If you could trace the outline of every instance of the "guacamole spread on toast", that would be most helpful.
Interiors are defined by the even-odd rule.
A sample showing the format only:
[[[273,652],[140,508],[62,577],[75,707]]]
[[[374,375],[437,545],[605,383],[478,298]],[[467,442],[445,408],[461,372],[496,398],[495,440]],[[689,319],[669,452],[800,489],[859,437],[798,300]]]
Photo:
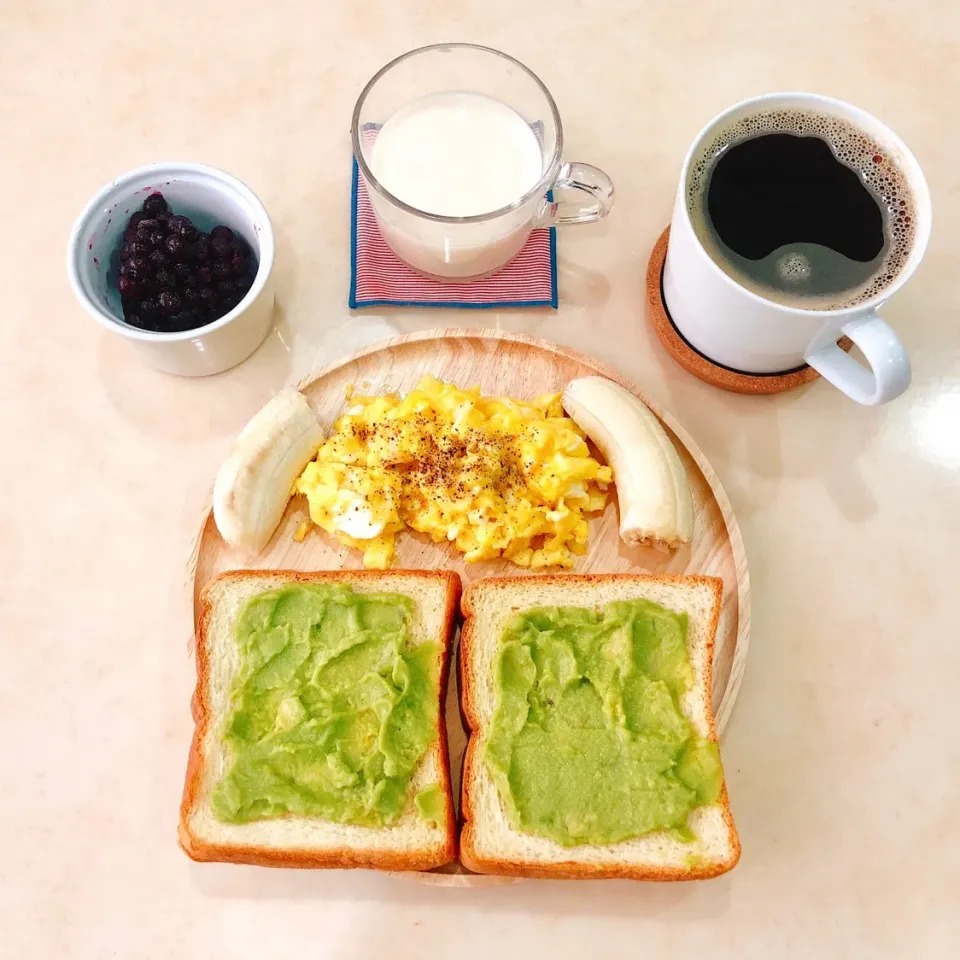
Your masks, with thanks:
[[[504,630],[494,665],[497,703],[483,754],[515,829],[549,838],[567,846],[614,843],[662,829],[689,840],[688,816],[695,807],[716,801],[723,778],[717,746],[697,733],[679,703],[692,686],[694,677],[687,651],[687,617],[644,599],[613,602],[598,610],[572,607],[542,607],[517,613]]]
[[[341,823],[380,826],[396,822],[408,804],[412,772],[438,734],[439,655],[435,643],[408,646],[412,600],[393,593],[359,593],[342,584],[293,584],[253,596],[239,613],[235,631],[240,663],[232,685],[229,713],[223,729],[228,765],[212,796],[213,812],[222,821],[237,823],[284,816],[317,817]]]

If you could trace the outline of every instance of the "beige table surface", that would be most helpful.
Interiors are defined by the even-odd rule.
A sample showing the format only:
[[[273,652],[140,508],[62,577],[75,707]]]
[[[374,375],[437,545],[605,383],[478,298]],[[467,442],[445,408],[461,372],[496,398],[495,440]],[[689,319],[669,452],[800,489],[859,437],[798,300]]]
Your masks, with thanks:
[[[0,956],[5,958],[582,957],[590,956],[751,958],[956,957],[960,948],[960,638],[960,317],[959,8],[944,2],[613,2],[296,2],[10,3],[0,4],[0,246],[3,508],[0,514]],[[484,890],[435,889],[373,873],[298,873],[191,863],[177,847],[175,829],[191,721],[190,617],[183,590],[186,561],[208,487],[237,430],[275,389],[357,345],[400,332],[461,323],[523,331],[587,350],[633,377],[696,437],[725,483],[744,533],[753,581],[753,636],[744,686],[722,748],[743,850],[741,864],[727,877],[695,885],[533,882]],[[852,99],[897,129],[925,167],[936,207],[933,238],[923,267],[885,311],[912,355],[916,381],[904,398],[882,409],[862,409],[824,384],[768,400],[725,395],[697,382],[670,361],[645,325],[642,292],[646,255],[666,222],[684,149],[703,123],[723,106],[751,94],[795,87]],[[348,119],[361,85],[384,62],[408,48],[450,38],[491,44],[524,59],[552,89],[564,118],[570,156],[603,166],[617,183],[617,205],[609,221],[560,236],[560,312],[348,311]],[[276,329],[254,357],[226,375],[191,382],[152,372],[79,309],[68,288],[62,260],[69,227],[87,197],[118,172],[155,159],[205,160],[239,175],[263,197],[279,236]]]

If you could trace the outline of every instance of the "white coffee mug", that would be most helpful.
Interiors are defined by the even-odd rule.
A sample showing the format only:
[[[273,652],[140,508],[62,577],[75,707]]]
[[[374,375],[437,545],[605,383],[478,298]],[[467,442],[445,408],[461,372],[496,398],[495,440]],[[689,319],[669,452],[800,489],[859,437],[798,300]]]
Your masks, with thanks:
[[[931,229],[931,206],[929,190],[917,161],[902,141],[888,128],[865,111],[833,98],[803,93],[779,93],[744,100],[718,115],[701,130],[685,158],[675,202],[663,275],[663,295],[669,316],[683,337],[706,358],[737,371],[755,374],[777,374],[808,364],[832,384],[859,403],[873,405],[888,402],[903,393],[912,379],[908,356],[895,331],[878,315],[878,308],[908,280],[923,257]],[[778,109],[807,110],[850,122],[878,144],[902,172],[913,200],[914,232],[909,254],[894,280],[871,299],[840,309],[804,309],[773,302],[741,286],[713,260],[698,238],[688,209],[687,190],[694,160],[717,134],[745,117]],[[847,355],[836,342],[846,335],[861,349],[868,366]]]

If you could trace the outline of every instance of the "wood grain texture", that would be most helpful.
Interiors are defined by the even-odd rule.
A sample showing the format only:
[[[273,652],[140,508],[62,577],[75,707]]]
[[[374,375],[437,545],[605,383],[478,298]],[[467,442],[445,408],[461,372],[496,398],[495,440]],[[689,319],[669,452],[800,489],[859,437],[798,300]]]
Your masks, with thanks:
[[[698,446],[677,422],[647,399],[634,384],[610,367],[566,347],[522,335],[500,331],[447,329],[420,332],[377,343],[308,376],[299,386],[313,404],[324,427],[329,430],[343,409],[347,385],[363,393],[407,392],[426,373],[462,387],[479,385],[483,393],[526,399],[547,392],[560,392],[572,378],[594,374],[608,377],[638,395],[659,418],[676,446],[689,478],[694,506],[694,534],[691,544],[669,554],[649,547],[630,548],[619,539],[616,497],[612,497],[604,513],[591,520],[587,554],[577,558],[573,573],[651,572],[677,574],[694,573],[721,577],[725,588],[713,662],[713,704],[717,733],[722,733],[739,690],[750,634],[750,594],[747,564],[739,528],[721,483]],[[199,596],[206,583],[223,571],[235,568],[313,570],[361,568],[362,554],[342,546],[315,527],[299,544],[292,537],[298,525],[309,517],[305,497],[294,497],[266,550],[252,560],[230,549],[220,537],[210,511],[205,517],[195,552],[192,584],[195,623],[200,611]],[[397,536],[396,568],[449,569],[459,572],[466,587],[480,577],[530,575],[528,571],[501,560],[467,564],[451,544],[435,544],[424,535],[406,531]],[[447,717],[452,779],[456,790],[466,743],[454,683],[449,684]],[[487,883],[497,879],[433,873],[428,882]]]

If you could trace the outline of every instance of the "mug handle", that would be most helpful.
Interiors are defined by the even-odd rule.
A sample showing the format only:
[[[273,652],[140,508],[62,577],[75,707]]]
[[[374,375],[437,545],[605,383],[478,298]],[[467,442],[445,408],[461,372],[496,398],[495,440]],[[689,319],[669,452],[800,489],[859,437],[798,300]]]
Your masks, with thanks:
[[[849,356],[834,342],[808,350],[804,360],[827,380],[857,402],[867,405],[878,405],[894,399],[902,394],[911,383],[911,366],[904,347],[894,331],[877,313],[873,311],[866,315],[852,319],[842,326],[841,333],[850,338],[863,353],[868,366]]]
[[[552,187],[554,197],[560,191],[578,191],[590,198],[546,201],[535,227],[587,223],[596,221],[609,214],[614,198],[614,186],[609,176],[597,167],[582,162],[564,162]]]

